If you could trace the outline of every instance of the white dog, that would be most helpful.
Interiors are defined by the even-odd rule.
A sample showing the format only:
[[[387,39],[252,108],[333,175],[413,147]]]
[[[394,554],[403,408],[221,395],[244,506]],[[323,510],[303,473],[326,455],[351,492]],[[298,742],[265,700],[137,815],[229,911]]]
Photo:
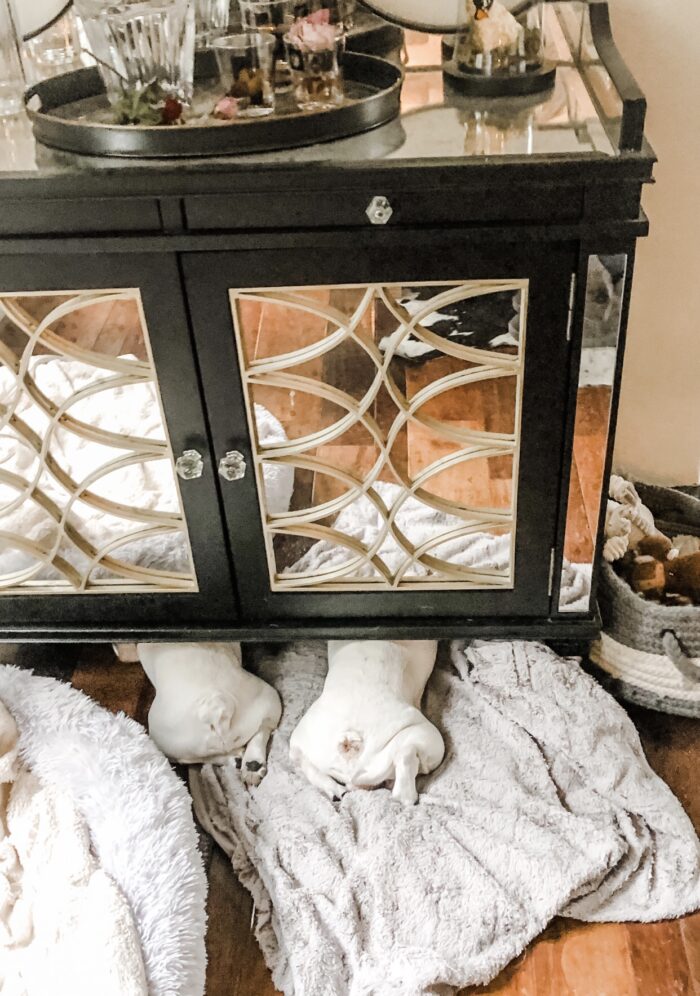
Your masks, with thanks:
[[[434,666],[437,650],[436,641],[367,641],[333,641],[329,642],[328,671],[322,694],[303,716],[290,737],[290,757],[311,783],[332,798],[340,798],[348,788],[371,788],[393,779],[393,797],[408,805],[417,802],[416,777],[434,770],[444,758],[444,743],[440,732],[421,714],[420,705],[425,686]]]
[[[149,734],[166,755],[182,763],[220,762],[233,755],[246,783],[257,786],[266,772],[267,743],[281,716],[281,701],[275,689],[242,667],[240,645],[233,643],[140,643],[138,647],[139,657],[146,673],[157,692],[149,714]]]

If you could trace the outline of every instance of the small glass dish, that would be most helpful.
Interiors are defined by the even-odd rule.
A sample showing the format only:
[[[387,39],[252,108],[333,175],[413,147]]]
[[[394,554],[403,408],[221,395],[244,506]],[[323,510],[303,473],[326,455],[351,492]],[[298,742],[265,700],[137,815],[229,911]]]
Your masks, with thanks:
[[[216,54],[221,81],[228,95],[236,100],[238,117],[258,117],[271,114],[274,110],[274,91],[272,79],[275,45],[274,35],[260,32],[244,32],[214,39],[212,46]]]

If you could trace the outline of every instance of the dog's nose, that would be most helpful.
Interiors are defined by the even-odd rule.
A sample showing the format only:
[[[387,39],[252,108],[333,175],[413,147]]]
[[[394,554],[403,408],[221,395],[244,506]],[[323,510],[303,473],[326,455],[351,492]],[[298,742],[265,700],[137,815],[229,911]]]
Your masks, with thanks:
[[[257,761],[250,761],[246,763],[246,769],[253,772],[257,772],[262,766],[261,762]]]

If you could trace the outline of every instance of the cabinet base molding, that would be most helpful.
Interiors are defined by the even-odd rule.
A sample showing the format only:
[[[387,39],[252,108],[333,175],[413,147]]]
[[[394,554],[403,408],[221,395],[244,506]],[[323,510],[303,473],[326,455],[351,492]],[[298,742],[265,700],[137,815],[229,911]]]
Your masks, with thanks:
[[[332,623],[324,620],[281,620],[274,624],[261,623],[258,627],[204,626],[189,626],[185,623],[171,626],[123,630],[107,627],[31,627],[0,630],[0,642],[83,643],[112,643],[119,659],[123,660],[116,648],[124,648],[128,654],[137,642],[218,641],[265,642],[285,642],[304,639],[451,639],[468,638],[552,641],[582,648],[599,635],[601,624],[598,611],[591,615],[576,618],[516,620],[493,617],[460,621],[440,619],[388,619],[374,625],[363,619]]]

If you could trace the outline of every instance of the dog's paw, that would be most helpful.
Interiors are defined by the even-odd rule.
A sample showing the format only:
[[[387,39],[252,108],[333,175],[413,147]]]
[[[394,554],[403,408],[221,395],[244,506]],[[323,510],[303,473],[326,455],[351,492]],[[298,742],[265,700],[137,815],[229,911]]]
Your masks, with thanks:
[[[243,763],[241,769],[241,774],[243,782],[250,787],[255,787],[259,785],[267,772],[267,766],[256,760],[248,760]]]
[[[315,784],[332,802],[340,802],[348,791],[348,787],[329,776],[322,775]]]
[[[406,785],[400,786],[395,783],[392,793],[392,797],[406,806],[414,806],[418,801],[418,792],[415,785]]]
[[[345,785],[337,783],[337,787],[333,791],[332,802],[340,802],[347,793],[349,788]]]

